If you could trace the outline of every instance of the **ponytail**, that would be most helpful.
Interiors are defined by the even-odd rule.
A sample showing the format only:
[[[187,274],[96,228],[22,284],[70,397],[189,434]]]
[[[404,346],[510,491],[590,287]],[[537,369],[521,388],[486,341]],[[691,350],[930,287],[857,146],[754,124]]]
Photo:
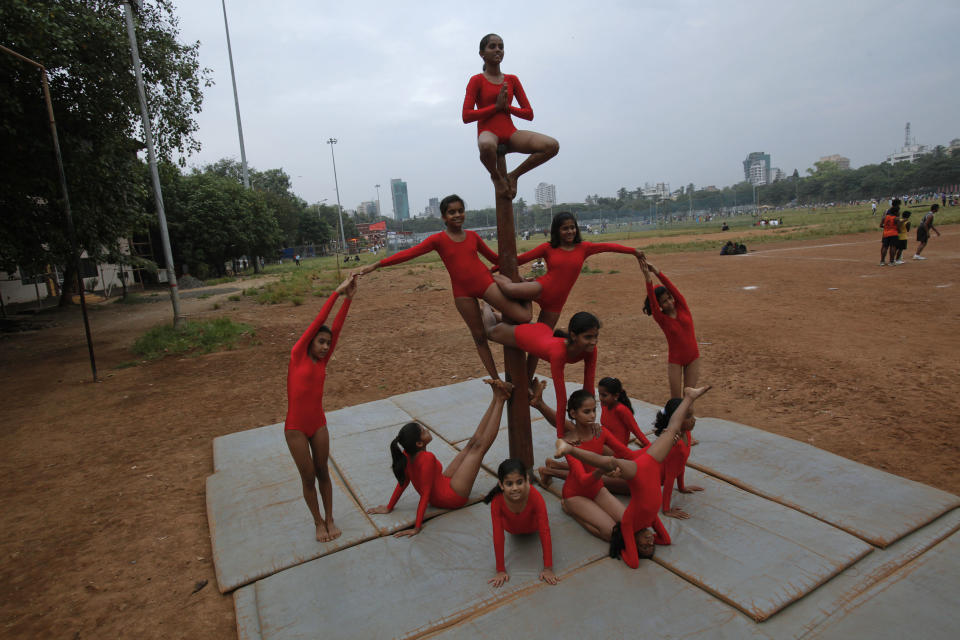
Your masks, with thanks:
[[[501,485],[507,476],[513,473],[518,473],[525,478],[527,477],[527,470],[525,465],[521,460],[514,458],[508,458],[499,465],[497,473],[499,482],[489,491],[483,499],[484,503],[489,504],[495,497],[503,492]]]
[[[682,398],[671,398],[657,413],[653,424],[655,435],[659,437],[664,430],[666,429],[673,414],[682,402]]]
[[[659,306],[659,297],[664,293],[668,291],[666,287],[662,285],[658,285],[654,290],[654,294],[657,299],[658,308]],[[648,316],[652,315],[651,302],[648,295],[644,303],[643,312]]]
[[[617,401],[628,408],[632,414],[633,410],[632,405],[624,389],[620,380],[614,377],[605,377],[599,381],[598,386],[604,389],[617,397]]]
[[[416,422],[410,422],[402,427],[397,437],[392,440],[389,446],[392,460],[391,468],[399,484],[402,484],[407,481],[406,472],[408,457],[414,457],[418,451],[417,444],[420,440],[420,425]],[[405,451],[407,455],[403,455]]]
[[[621,558],[621,552],[625,549],[625,545],[620,523],[619,522],[614,525],[611,533],[611,537],[609,545],[609,557],[618,560]]]

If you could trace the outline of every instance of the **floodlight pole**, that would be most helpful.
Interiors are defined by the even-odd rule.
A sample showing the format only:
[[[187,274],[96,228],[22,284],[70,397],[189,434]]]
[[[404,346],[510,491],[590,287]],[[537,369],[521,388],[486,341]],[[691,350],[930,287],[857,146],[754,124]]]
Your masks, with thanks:
[[[150,116],[148,111],[141,71],[141,64],[139,55],[133,18],[133,13],[129,0],[124,0],[125,15],[140,103],[142,123],[148,152],[148,157],[160,230],[160,234],[164,252],[169,287],[174,314],[174,326],[178,327],[182,325],[183,317],[180,311],[180,304],[176,274],[168,232],[161,187],[158,174],[157,163],[152,134]],[[142,7],[142,0],[137,0],[138,7]]]
[[[242,166],[242,177],[245,188],[250,189],[249,175],[242,129],[237,86],[236,82],[230,35],[225,4],[225,0],[222,0],[222,4],[229,60],[234,97],[238,132]]]
[[[334,152],[334,145],[338,142],[336,138],[329,138],[326,143],[330,145],[335,181],[335,189],[338,207],[338,216],[340,225],[341,239],[341,246],[346,254],[346,245],[345,236],[339,192]]]
[[[49,88],[46,70],[44,66],[0,44],[0,50],[20,60],[37,67],[41,74],[41,84],[49,118],[49,122],[64,202],[65,215],[73,262],[75,269],[90,363],[93,381],[97,383],[97,372],[90,328],[86,307],[83,279],[81,271],[80,254],[77,247],[77,237],[68,194],[67,185]]]

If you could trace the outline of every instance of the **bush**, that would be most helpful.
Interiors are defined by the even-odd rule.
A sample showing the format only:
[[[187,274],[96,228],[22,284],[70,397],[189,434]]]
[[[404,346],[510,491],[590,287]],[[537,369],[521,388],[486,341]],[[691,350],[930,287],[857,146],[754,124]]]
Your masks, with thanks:
[[[135,354],[147,360],[155,360],[166,356],[186,353],[205,354],[220,350],[233,349],[242,338],[249,338],[255,335],[254,329],[249,325],[232,321],[224,316],[216,319],[191,321],[179,328],[166,324],[154,327],[149,330],[134,343],[132,350]]]

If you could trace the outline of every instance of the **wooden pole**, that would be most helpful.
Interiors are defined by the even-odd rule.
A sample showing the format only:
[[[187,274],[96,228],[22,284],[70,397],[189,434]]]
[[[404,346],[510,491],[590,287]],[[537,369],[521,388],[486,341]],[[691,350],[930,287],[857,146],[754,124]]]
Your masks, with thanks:
[[[513,394],[508,404],[508,433],[510,457],[523,461],[527,468],[532,470],[534,462],[533,453],[525,353],[520,349],[504,346],[504,355],[506,379],[514,384]],[[517,260],[515,230],[512,199],[497,195],[496,202],[499,266],[501,273],[516,282],[520,282]],[[498,158],[498,164],[502,174],[506,175],[505,158],[501,154]]]

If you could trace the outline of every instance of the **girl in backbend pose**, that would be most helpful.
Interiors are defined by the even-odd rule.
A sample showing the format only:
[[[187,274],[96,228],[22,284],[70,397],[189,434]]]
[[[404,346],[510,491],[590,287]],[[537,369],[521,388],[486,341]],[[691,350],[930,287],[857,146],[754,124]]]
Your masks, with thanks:
[[[485,380],[492,387],[493,397],[474,434],[450,464],[442,472],[440,461],[425,448],[433,440],[429,430],[415,422],[405,424],[390,445],[393,472],[398,482],[388,504],[372,508],[367,511],[372,514],[391,512],[406,487],[412,482],[420,496],[414,528],[396,532],[395,537],[416,535],[421,530],[425,511],[428,505],[444,509],[458,509],[466,504],[479,471],[483,457],[493,443],[497,434],[505,402],[512,390],[510,383]]]
[[[479,259],[478,252],[495,265],[499,258],[475,232],[463,229],[465,218],[465,204],[458,195],[449,195],[440,202],[441,215],[447,229],[429,237],[419,244],[371,264],[356,272],[362,275],[382,267],[398,264],[432,251],[438,252],[450,276],[455,305],[471,332],[482,362],[489,376],[495,380],[500,380],[493,356],[486,339],[477,299],[484,299],[515,323],[528,323],[532,317],[529,302],[521,303],[506,297],[494,282],[489,270]]]
[[[651,315],[663,331],[668,342],[668,375],[671,397],[680,397],[683,388],[695,386],[699,378],[700,368],[699,352],[691,312],[684,298],[670,280],[643,257],[639,257],[640,267],[645,279],[647,296],[644,306],[644,313]],[[663,284],[654,288],[652,278],[654,273]]]
[[[342,534],[334,522],[332,511],[332,485],[328,470],[329,438],[323,406],[323,391],[327,365],[334,350],[357,286],[357,278],[349,277],[331,294],[316,317],[292,348],[288,367],[287,386],[288,404],[284,433],[286,442],[301,477],[304,497],[315,524],[317,540],[323,542],[334,540]],[[324,324],[340,294],[346,297],[330,329]],[[316,487],[318,483],[324,509],[324,517],[320,516]]]
[[[639,567],[639,558],[651,558],[654,552],[654,544],[670,544],[670,538],[657,516],[661,503],[660,483],[661,467],[673,444],[680,439],[681,425],[695,400],[707,392],[710,386],[685,389],[683,400],[674,412],[664,433],[637,457],[631,460],[599,455],[573,446],[564,440],[558,438],[555,454],[558,458],[562,456],[572,457],[606,472],[617,472],[630,483],[630,501],[619,524],[611,534],[610,557],[621,557],[630,568]],[[646,527],[654,527],[653,533]]]
[[[604,485],[603,473],[598,469],[575,458],[567,457],[568,470],[562,492],[562,504],[564,511],[572,517],[592,534],[606,541],[610,541],[614,525],[620,521],[624,507]],[[630,451],[606,432],[596,427],[596,402],[589,391],[582,389],[572,393],[567,404],[567,410],[572,422],[566,421],[563,441],[600,455],[607,446],[619,457],[629,457]],[[548,407],[541,402],[536,406],[550,422],[556,417]],[[544,472],[541,467],[540,474],[544,478]]]
[[[490,504],[497,572],[496,576],[487,582],[498,588],[510,579],[504,563],[504,530],[514,534],[522,534],[539,533],[543,556],[543,568],[539,575],[539,579],[549,584],[557,584],[558,580],[553,571],[551,538],[546,506],[542,496],[529,482],[525,466],[522,461],[513,458],[503,461],[498,468],[498,483],[484,498],[485,503]]]
[[[592,255],[604,252],[612,252],[642,256],[642,252],[616,243],[594,243],[582,240],[576,218],[570,212],[559,212],[552,220],[550,241],[521,254],[517,258],[518,265],[542,258],[546,261],[547,273],[531,281],[516,283],[499,273],[493,276],[506,297],[525,300],[534,300],[540,305],[540,313],[537,321],[545,324],[551,328],[555,327],[565,302],[578,278],[585,260]],[[528,378],[532,378],[536,370],[538,358],[533,355],[528,355]]]
[[[671,508],[671,499],[674,482],[681,493],[693,493],[704,489],[694,485],[686,485],[684,481],[685,466],[690,454],[691,436],[696,420],[691,405],[683,416],[680,426],[679,437],[673,445],[663,462],[661,469],[662,495],[662,511],[665,516],[682,519],[689,519],[689,514],[678,508]],[[674,414],[682,403],[681,398],[671,398],[657,414],[655,421],[655,435],[659,437],[668,426]]]
[[[512,199],[516,196],[518,177],[547,161],[558,153],[559,145],[554,138],[531,131],[517,130],[512,121],[511,114],[527,120],[533,120],[533,111],[517,76],[502,73],[500,67],[504,54],[503,40],[497,34],[487,34],[480,42],[480,57],[484,60],[483,73],[472,76],[467,85],[462,117],[464,123],[477,122],[478,130],[478,144],[481,162],[488,171],[493,182],[498,196],[506,196]],[[504,173],[502,168],[498,166],[498,153],[503,153],[518,152],[530,155],[510,173]],[[511,106],[515,97],[520,107]]]
[[[493,311],[487,306],[481,310],[488,339],[506,346],[515,347],[549,361],[556,395],[556,425],[558,437],[563,437],[565,429],[563,424],[566,413],[566,389],[564,379],[564,368],[566,364],[584,361],[584,379],[583,388],[592,394],[596,367],[597,346],[600,324],[598,318],[587,312],[578,312],[571,317],[568,326],[568,332],[554,331],[543,323],[513,325],[502,322],[498,323]]]

